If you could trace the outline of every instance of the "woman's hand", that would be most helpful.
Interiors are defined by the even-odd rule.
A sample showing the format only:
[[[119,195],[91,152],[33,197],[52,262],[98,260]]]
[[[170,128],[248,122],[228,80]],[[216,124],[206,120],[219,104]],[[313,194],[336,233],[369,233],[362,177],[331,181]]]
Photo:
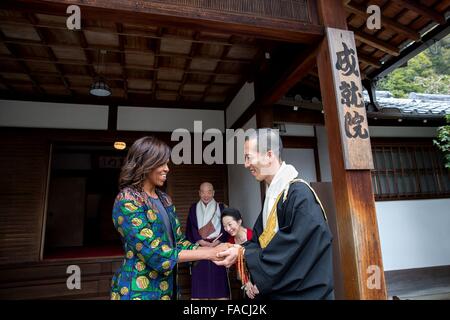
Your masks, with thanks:
[[[215,263],[223,260],[223,257],[220,256],[219,253],[224,251],[228,248],[230,244],[226,243],[221,243],[223,244],[218,245],[215,247],[200,247],[196,250],[194,251],[198,251],[201,252],[201,256],[202,258],[196,260],[210,260],[215,262]]]
[[[220,255],[220,254],[225,251],[232,247],[232,244],[228,243],[221,243],[213,247],[210,248],[213,250],[214,257],[210,260],[216,263],[221,261],[225,259]]]
[[[209,261],[210,260],[216,263],[217,262],[221,261],[225,258],[221,257],[220,257],[219,253],[224,251],[228,247],[222,245],[218,245],[215,247],[211,247],[207,249],[211,251],[211,254]]]

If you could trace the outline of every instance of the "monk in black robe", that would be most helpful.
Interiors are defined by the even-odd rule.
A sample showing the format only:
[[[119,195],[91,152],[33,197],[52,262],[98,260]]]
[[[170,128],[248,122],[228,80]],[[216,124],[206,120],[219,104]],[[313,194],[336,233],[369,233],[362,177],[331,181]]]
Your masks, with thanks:
[[[267,186],[266,195],[263,208],[254,226],[252,240],[243,247],[236,246],[218,254],[226,259],[216,263],[220,265],[231,266],[240,256],[248,271],[249,279],[245,284],[246,293],[250,298],[269,299],[334,299],[332,259],[332,236],[326,220],[326,216],[320,201],[314,191],[306,182],[298,178],[298,173],[294,167],[285,163],[281,159],[282,144],[277,131],[269,129],[259,129],[247,138],[244,146],[245,158],[245,165],[257,180],[266,182]]]

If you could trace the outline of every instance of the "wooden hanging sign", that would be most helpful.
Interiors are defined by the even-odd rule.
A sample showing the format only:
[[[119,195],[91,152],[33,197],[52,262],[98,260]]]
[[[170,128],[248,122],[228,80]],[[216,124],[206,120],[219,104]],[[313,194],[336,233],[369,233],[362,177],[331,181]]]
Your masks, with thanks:
[[[328,45],[330,53],[332,69],[338,109],[339,124],[342,144],[343,146],[345,170],[368,170],[374,168],[373,163],[366,110],[363,95],[363,90],[356,47],[353,32],[349,31],[332,28],[327,28],[328,40]]]

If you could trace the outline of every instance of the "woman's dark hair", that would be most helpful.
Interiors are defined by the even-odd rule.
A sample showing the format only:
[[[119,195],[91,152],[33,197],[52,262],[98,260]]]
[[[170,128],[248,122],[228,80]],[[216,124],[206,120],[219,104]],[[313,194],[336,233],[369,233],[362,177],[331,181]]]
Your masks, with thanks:
[[[233,218],[236,222],[243,219],[242,218],[241,213],[240,214],[239,210],[232,208],[225,208],[222,213],[221,215],[221,219],[222,219],[226,216],[229,216]]]
[[[170,149],[168,145],[160,140],[152,136],[147,136],[136,140],[130,148],[121,169],[119,180],[119,185],[120,189],[127,187],[131,187],[137,189],[141,189],[146,178],[151,171],[167,163],[170,158]]]

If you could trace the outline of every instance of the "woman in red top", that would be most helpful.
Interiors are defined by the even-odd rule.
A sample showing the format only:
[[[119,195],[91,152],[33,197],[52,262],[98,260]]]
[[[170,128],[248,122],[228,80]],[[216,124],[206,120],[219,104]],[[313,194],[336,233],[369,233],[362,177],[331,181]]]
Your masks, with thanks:
[[[239,210],[232,208],[225,208],[221,215],[222,222],[224,229],[229,235],[228,242],[234,244],[242,244],[252,239],[252,230],[248,228],[242,227],[242,218]]]
[[[248,228],[242,227],[242,217],[239,210],[231,208],[225,208],[222,212],[221,216],[222,224],[225,230],[228,234],[228,243],[241,245],[246,242],[251,240],[252,236],[252,230]],[[248,299],[243,290],[241,292],[239,299]],[[238,273],[236,273],[236,277],[238,281],[242,281],[241,280]],[[231,289],[231,284],[229,284],[229,285]]]

